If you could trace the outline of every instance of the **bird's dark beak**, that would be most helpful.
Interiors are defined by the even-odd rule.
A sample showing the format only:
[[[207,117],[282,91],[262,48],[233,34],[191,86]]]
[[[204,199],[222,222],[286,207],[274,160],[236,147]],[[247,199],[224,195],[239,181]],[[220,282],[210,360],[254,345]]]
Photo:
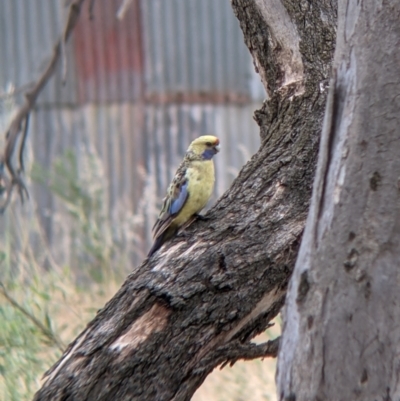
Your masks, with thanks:
[[[220,145],[219,144],[215,146],[214,147],[215,153],[218,153],[220,150]]]

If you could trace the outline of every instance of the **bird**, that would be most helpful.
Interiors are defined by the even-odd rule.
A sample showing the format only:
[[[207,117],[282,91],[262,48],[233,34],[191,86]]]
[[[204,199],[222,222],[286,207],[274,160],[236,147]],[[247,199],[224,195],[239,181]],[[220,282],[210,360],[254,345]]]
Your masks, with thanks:
[[[205,135],[197,138],[192,142],[187,150],[184,158],[177,170],[173,179],[168,188],[159,216],[153,227],[153,234],[154,242],[147,256],[150,257],[167,241],[176,235],[180,228],[185,228],[194,221],[195,218],[204,219],[199,213],[206,205],[213,191],[215,179],[213,156],[219,152],[220,148],[220,141],[216,136],[210,135]]]

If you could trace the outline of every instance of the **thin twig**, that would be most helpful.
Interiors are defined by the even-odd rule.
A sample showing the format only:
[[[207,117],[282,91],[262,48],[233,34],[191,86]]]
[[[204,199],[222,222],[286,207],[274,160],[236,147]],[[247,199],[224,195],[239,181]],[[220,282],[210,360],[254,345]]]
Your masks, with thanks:
[[[26,316],[35,326],[39,328],[43,335],[49,339],[52,343],[60,349],[60,351],[64,351],[65,346],[62,342],[52,330],[46,327],[33,315],[24,307],[17,302],[8,292],[3,284],[0,281],[0,293],[6,298],[8,302]]]
[[[225,362],[221,365],[220,370],[228,364],[232,367],[239,359],[246,360],[251,360],[259,358],[270,357],[276,358],[278,353],[279,347],[280,337],[278,337],[273,340],[260,344],[249,343],[247,344],[236,344],[236,346],[231,348],[227,354]]]
[[[29,120],[30,114],[28,113],[25,119],[24,129],[23,134],[22,140],[20,145],[19,156],[20,172],[24,172],[23,149],[24,150],[26,141],[29,124]]]
[[[219,365],[221,369],[228,364],[231,366],[239,360],[252,360],[258,358],[273,357],[273,358],[277,357],[279,347],[280,337],[278,337],[273,340],[260,344],[255,344],[250,342],[242,343],[237,340],[229,343],[218,348],[214,351],[209,353],[209,355],[203,358],[198,365],[194,368],[195,373],[200,374],[205,371],[210,371]]]
[[[2,206],[0,206],[0,214],[5,210],[10,201],[14,186],[17,186],[22,203],[24,199],[24,194],[28,197],[28,191],[21,177],[23,170],[23,165],[21,161],[26,139],[29,115],[34,106],[37,99],[50,78],[54,74],[56,66],[61,54],[62,45],[68,40],[77,22],[81,7],[85,0],[75,0],[70,3],[68,16],[62,36],[56,43],[53,49],[53,53],[43,73],[35,83],[33,83],[33,87],[25,93],[25,101],[20,107],[12,120],[6,133],[6,142],[4,150],[0,156],[0,182],[10,182],[10,185],[6,185],[6,199]],[[21,133],[23,133],[23,137],[19,151],[19,164],[18,169],[14,167],[12,160],[16,145]],[[7,180],[6,175],[7,171],[12,180]]]
[[[116,15],[117,19],[122,20],[124,17],[126,13],[132,2],[132,0],[123,0],[123,2],[119,8]]]

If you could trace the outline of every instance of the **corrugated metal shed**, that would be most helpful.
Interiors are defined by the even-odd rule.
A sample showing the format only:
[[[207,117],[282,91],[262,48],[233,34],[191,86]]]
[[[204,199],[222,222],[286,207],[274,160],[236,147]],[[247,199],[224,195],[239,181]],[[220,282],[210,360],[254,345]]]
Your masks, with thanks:
[[[216,196],[220,196],[227,188],[241,167],[258,148],[259,141],[258,130],[252,116],[263,100],[264,92],[242,38],[242,34],[228,2],[208,0],[134,0],[122,21],[115,18],[120,2],[96,0],[94,4],[94,20],[89,20],[86,6],[67,49],[68,65],[67,84],[61,85],[61,66],[39,99],[30,129],[30,142],[35,160],[47,171],[54,171],[54,162],[70,149],[75,156],[77,180],[95,188],[90,196],[101,194],[101,217],[112,241],[125,248],[134,262],[142,258],[151,241],[150,230],[166,188],[190,141],[198,135],[214,133],[220,137],[223,151],[216,157],[217,171]],[[17,88],[33,81],[41,71],[61,31],[65,11],[60,0],[0,0],[1,12],[0,17],[0,88],[4,90],[10,82]],[[55,259],[62,264],[72,263],[76,252],[69,206],[62,202],[43,183],[32,186],[39,217]]]
[[[140,100],[143,88],[143,60],[141,22],[140,4],[138,0],[133,0],[122,21],[116,18],[116,14],[121,3],[117,1],[102,1],[94,1],[93,14],[94,18],[90,20],[88,7],[84,7],[74,35],[74,51],[76,63],[76,74],[78,81],[79,102],[109,103],[114,102],[130,102]]]
[[[30,84],[35,80],[43,69],[44,64],[50,57],[55,42],[61,34],[65,10],[62,6],[62,1],[43,0],[0,0],[0,52],[1,56],[0,69],[0,87],[3,91],[9,83],[13,84],[17,88]],[[42,105],[69,104],[75,104],[77,97],[75,76],[73,68],[69,69],[67,78],[69,87],[60,84],[62,76],[60,67],[38,99],[38,104]],[[66,50],[70,65],[74,65],[73,50],[70,45]]]
[[[199,0],[151,0],[142,2],[146,60],[145,79],[145,95],[148,100],[158,102],[177,102],[194,103],[198,102],[217,103],[247,103],[251,100],[249,89],[250,64],[248,50],[243,44],[242,34],[228,1]]]

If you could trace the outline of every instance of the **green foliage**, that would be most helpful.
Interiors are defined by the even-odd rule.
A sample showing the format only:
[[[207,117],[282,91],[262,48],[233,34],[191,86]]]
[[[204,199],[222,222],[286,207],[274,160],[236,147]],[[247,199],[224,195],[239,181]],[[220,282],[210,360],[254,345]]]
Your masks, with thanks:
[[[37,372],[44,372],[47,365],[43,359],[42,352],[43,347],[38,330],[21,312],[9,305],[0,305],[0,318],[2,322],[0,326],[0,398],[4,400],[17,401],[28,399],[38,386],[37,376]],[[52,359],[56,360],[56,355],[53,355]]]
[[[43,373],[48,367],[50,362],[55,362],[61,353],[56,335],[53,330],[53,322],[47,307],[49,294],[43,292],[42,288],[37,287],[37,282],[30,286],[26,285],[20,288],[15,284],[8,287],[14,287],[14,292],[20,296],[18,300],[11,297],[7,290],[8,300],[0,290],[0,399],[14,401],[29,400],[38,387],[40,377],[39,372]]]
[[[0,234],[0,400],[15,401],[30,400],[40,385],[40,379],[45,371],[58,359],[69,340],[75,337],[88,321],[111,294],[104,289],[111,288],[107,280],[115,277],[110,268],[114,247],[110,232],[110,224],[107,218],[106,186],[102,178],[102,170],[96,157],[85,154],[79,161],[73,152],[68,152],[55,161],[50,172],[35,164],[30,175],[37,183],[45,185],[58,197],[60,204],[67,212],[71,238],[72,264],[80,268],[74,273],[67,267],[61,268],[53,260],[36,217],[31,218],[23,214],[22,208],[14,211],[11,207],[4,218],[6,229]],[[96,286],[95,282],[103,282],[103,286]],[[97,297],[97,302],[93,301],[92,296]]]
[[[8,256],[0,251],[0,269],[2,276],[0,285],[0,400],[15,401],[31,400],[34,394],[40,386],[40,380],[43,375],[60,356],[67,343],[78,334],[111,294],[107,293],[101,298],[95,284],[92,291],[81,291],[72,278],[68,269],[64,269],[59,272],[45,272],[37,265],[32,266],[31,271],[20,271],[16,274],[8,270],[6,263]]]
[[[47,186],[61,201],[70,217],[69,223],[71,228],[70,237],[73,242],[71,246],[72,260],[73,265],[86,267],[80,270],[78,280],[83,281],[89,281],[103,282],[109,279],[110,269],[112,262],[117,251],[112,238],[111,227],[107,212],[106,186],[102,166],[95,154],[83,153],[78,160],[76,153],[68,151],[61,157],[56,159],[49,171],[44,169],[37,164],[33,165],[31,176],[33,180]],[[85,277],[85,273],[89,273],[89,280]]]

